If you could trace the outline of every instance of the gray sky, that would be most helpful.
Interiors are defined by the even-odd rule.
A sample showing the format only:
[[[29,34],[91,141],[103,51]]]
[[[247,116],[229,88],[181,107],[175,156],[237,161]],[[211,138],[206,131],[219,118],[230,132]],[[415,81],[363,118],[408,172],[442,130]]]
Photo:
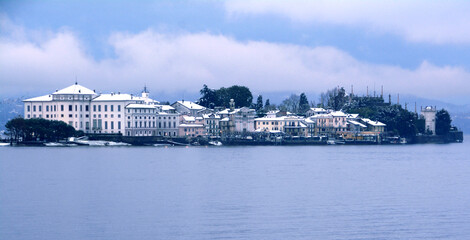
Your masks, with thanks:
[[[195,93],[205,84],[215,88],[237,84],[249,86],[252,91],[265,93],[285,91],[300,92],[320,92],[339,85],[365,92],[366,86],[379,88],[382,84],[388,92],[410,94],[421,97],[439,99],[461,104],[470,102],[469,66],[470,24],[470,2],[462,1],[230,1],[182,1],[177,3],[165,1],[144,1],[137,3],[122,1],[71,1],[66,3],[51,1],[3,1],[0,9],[0,95],[46,94],[74,83],[76,76],[82,85],[101,91],[135,91],[145,84],[155,92],[177,93],[182,91]]]

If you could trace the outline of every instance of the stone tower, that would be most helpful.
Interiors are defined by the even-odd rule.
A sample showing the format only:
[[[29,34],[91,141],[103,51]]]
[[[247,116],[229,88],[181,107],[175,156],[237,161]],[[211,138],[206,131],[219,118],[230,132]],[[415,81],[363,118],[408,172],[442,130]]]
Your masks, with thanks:
[[[432,135],[436,135],[435,130],[436,121],[435,123],[436,117],[436,107],[435,107],[428,106],[423,109],[422,107],[421,109],[421,113],[422,115],[425,119],[425,131],[429,131],[428,130],[432,132]]]

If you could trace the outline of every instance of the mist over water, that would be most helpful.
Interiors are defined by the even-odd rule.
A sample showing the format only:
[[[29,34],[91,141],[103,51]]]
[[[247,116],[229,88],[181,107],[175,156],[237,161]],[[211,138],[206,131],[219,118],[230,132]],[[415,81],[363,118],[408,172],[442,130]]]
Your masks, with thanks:
[[[172,147],[168,148],[148,147],[86,147],[64,148],[8,147],[0,148],[0,235],[2,239],[381,239],[468,239],[470,235],[470,157],[469,142],[460,144],[388,146],[290,146],[240,147]]]

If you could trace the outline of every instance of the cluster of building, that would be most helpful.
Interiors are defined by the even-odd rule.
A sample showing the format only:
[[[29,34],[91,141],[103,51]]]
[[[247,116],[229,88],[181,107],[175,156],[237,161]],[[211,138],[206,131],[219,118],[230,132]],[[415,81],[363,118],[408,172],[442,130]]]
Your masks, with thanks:
[[[121,134],[127,136],[195,137],[201,136],[216,137],[238,134],[260,133],[281,134],[300,137],[321,136],[336,137],[340,136],[346,138],[361,135],[378,135],[384,132],[386,125],[380,122],[360,117],[356,114],[349,114],[339,111],[333,111],[320,108],[312,108],[307,112],[305,117],[277,110],[268,112],[264,117],[258,117],[256,110],[247,107],[235,108],[235,103],[231,100],[230,108],[213,110],[204,107],[190,101],[178,101],[170,105],[163,105],[149,97],[149,93],[145,87],[140,96],[121,93],[99,94],[94,91],[75,83],[75,84],[48,95],[24,100],[24,118],[40,118],[64,121],[78,130],[91,134]]]

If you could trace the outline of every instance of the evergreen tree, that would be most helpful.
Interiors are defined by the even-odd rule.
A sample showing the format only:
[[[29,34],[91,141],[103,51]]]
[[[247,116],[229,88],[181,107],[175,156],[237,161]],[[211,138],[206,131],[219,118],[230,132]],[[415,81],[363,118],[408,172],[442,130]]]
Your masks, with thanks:
[[[210,89],[205,83],[200,91],[201,97],[198,101],[198,104],[207,108],[214,108],[217,104],[218,99],[217,95],[216,90]]]
[[[263,102],[262,95],[259,95],[257,99],[257,102],[255,107],[256,111],[264,110],[263,109]]]
[[[306,97],[305,93],[301,93],[300,95],[299,104],[299,112],[300,114],[304,114],[308,111],[310,107],[307,97]]]
[[[452,120],[449,114],[446,110],[442,109],[436,113],[436,135],[445,135],[450,131],[451,125]]]

